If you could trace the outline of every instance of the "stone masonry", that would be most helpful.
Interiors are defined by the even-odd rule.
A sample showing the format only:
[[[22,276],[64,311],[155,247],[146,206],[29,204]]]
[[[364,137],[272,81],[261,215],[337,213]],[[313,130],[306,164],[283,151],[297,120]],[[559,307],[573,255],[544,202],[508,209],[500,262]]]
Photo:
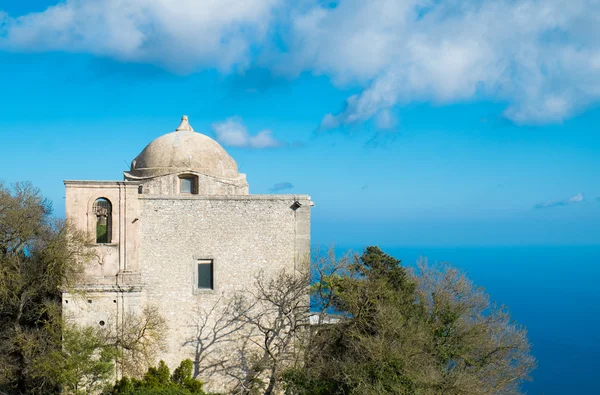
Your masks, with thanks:
[[[90,244],[99,257],[87,266],[85,282],[79,285],[85,293],[63,293],[63,309],[66,317],[81,325],[95,325],[118,328],[125,314],[140,313],[145,306],[155,306],[168,323],[166,338],[167,351],[160,356],[173,369],[184,359],[198,360],[198,344],[194,340],[197,336],[199,320],[210,325],[213,318],[206,312],[222,310],[229,296],[252,285],[257,275],[267,276],[282,270],[295,270],[308,259],[310,252],[310,212],[312,203],[308,195],[249,195],[245,175],[237,173],[235,162],[214,140],[194,132],[185,116],[177,132],[158,138],[133,161],[131,170],[125,173],[125,182],[65,181],[66,191],[67,219],[80,229],[88,231],[92,237],[98,230],[99,217],[93,206],[100,199],[108,200],[112,207],[109,222],[110,242]],[[213,288],[198,288],[198,262],[212,261]],[[229,377],[215,373],[208,377],[199,377],[207,382],[209,391],[227,391],[232,383]],[[230,357],[240,345],[233,342],[222,342],[213,352],[213,361],[221,355]],[[184,178],[191,179],[195,186],[190,194],[183,186]],[[181,152],[178,133],[185,133],[185,152]],[[143,162],[143,170],[134,167]]]

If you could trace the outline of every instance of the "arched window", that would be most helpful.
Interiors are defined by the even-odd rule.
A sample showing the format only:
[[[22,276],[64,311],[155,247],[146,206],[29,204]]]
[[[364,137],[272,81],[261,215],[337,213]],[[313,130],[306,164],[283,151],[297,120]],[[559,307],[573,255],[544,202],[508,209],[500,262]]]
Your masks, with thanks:
[[[109,200],[103,198],[99,198],[94,202],[92,210],[94,215],[96,216],[96,243],[100,244],[104,244],[111,243],[112,229],[112,206]]]

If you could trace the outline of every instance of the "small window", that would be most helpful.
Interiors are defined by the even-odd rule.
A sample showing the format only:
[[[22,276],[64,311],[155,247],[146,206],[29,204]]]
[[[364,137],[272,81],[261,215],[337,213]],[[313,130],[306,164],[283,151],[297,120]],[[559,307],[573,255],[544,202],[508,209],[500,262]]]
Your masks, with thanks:
[[[203,259],[198,261],[197,270],[198,270],[197,274],[198,280],[198,289],[213,289],[214,284],[213,277],[213,260],[207,260]]]
[[[191,194],[193,189],[193,180],[190,178],[181,178],[181,187],[180,192],[183,193],[187,193]]]
[[[197,189],[197,177],[192,175],[184,175],[179,177],[180,183],[180,193],[183,194],[196,194],[198,193]]]
[[[98,198],[94,203],[92,209],[93,213],[96,217],[96,243],[101,244],[106,244],[111,243],[112,235],[112,206],[109,200],[102,198]]]

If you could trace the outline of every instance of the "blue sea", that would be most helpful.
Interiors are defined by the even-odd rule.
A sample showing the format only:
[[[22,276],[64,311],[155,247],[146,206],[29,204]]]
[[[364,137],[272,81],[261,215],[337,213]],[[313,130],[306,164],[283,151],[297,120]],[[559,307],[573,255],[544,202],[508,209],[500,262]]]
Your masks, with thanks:
[[[464,270],[470,279],[486,289],[492,300],[508,306],[512,316],[517,322],[527,327],[530,341],[533,345],[532,352],[538,361],[538,367],[532,374],[533,380],[522,387],[527,394],[561,395],[600,394],[600,293],[600,246],[545,247],[463,247],[443,248],[431,247],[389,248],[379,246],[386,252],[402,260],[404,265],[413,265],[419,257],[427,257],[430,262],[450,262],[454,266]],[[354,247],[355,252],[363,249]]]

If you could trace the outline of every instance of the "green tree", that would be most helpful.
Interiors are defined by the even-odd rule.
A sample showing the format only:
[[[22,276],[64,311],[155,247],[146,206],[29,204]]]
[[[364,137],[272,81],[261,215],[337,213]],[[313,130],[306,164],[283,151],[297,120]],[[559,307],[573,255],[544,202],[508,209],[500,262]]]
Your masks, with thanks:
[[[38,357],[35,362],[34,369],[38,377],[52,378],[60,387],[63,393],[76,395],[83,394],[96,394],[106,386],[114,376],[114,361],[118,351],[114,346],[107,344],[104,334],[100,330],[90,327],[80,328],[70,324],[66,324],[62,329],[62,348],[53,350]]]
[[[417,394],[421,395],[486,394],[519,394],[519,383],[527,378],[536,363],[529,353],[530,349],[525,330],[512,322],[506,310],[492,305],[483,290],[475,287],[461,272],[447,267],[432,267],[422,264],[416,272],[412,273],[401,266],[399,261],[375,247],[369,247],[343,270],[324,277],[315,288],[320,296],[339,313],[336,323],[323,325],[313,332],[305,350],[305,362],[303,367],[289,370],[284,374],[286,389],[289,394]]]
[[[43,198],[38,190],[28,183],[18,183],[10,187],[0,182],[0,393],[15,394],[85,393],[92,392],[114,377],[114,364],[118,363],[119,372],[136,376],[141,375],[162,349],[166,323],[154,308],[148,306],[139,314],[129,313],[124,316],[118,337],[114,327],[104,329],[80,328],[63,322],[61,301],[62,291],[81,292],[75,287],[82,282],[85,265],[94,255],[94,251],[86,246],[94,239],[63,222],[51,217],[51,206],[48,200]]]
[[[193,364],[191,360],[185,359],[174,371],[171,376],[168,366],[162,360],[157,367],[150,367],[141,380],[139,379],[124,377],[116,383],[110,394],[115,395],[204,395],[202,388],[203,384],[199,381],[192,378]]]
[[[0,182],[0,393],[10,393],[47,394],[57,391],[59,383],[53,378],[40,375],[35,367],[37,362],[46,355],[61,350],[61,289],[75,284],[83,272],[83,265],[90,257],[90,251],[85,248],[86,238],[84,234],[70,229],[68,225],[51,217],[51,204],[30,183],[18,183],[10,187]]]

